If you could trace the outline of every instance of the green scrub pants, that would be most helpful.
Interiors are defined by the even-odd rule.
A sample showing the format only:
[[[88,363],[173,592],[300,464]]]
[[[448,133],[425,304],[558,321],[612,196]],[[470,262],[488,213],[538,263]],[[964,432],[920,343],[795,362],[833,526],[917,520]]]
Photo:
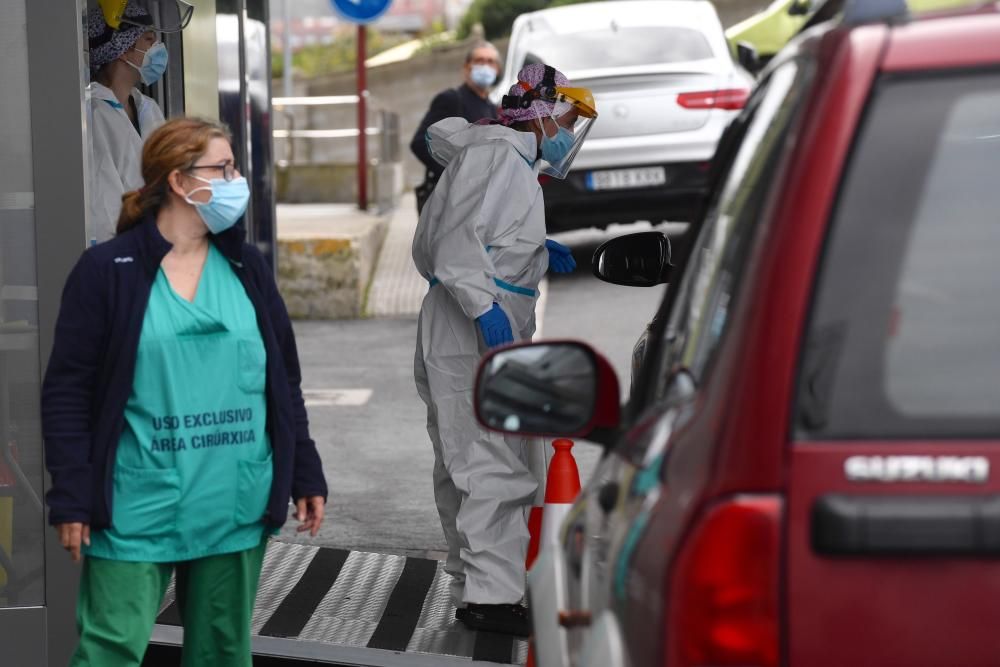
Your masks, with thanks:
[[[158,611],[172,571],[176,569],[177,602],[184,628],[182,667],[251,667],[250,624],[267,538],[259,546],[245,551],[176,563],[151,563],[119,561],[88,557],[84,561],[77,608],[77,621],[80,640],[70,667],[140,667],[149,641]]]

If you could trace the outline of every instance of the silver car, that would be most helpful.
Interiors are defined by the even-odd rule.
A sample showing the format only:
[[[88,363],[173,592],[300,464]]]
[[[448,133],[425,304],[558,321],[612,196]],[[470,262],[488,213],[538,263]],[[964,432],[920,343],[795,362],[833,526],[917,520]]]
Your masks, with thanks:
[[[709,163],[723,129],[746,102],[753,79],[733,62],[716,10],[707,0],[633,0],[572,5],[520,15],[513,25],[504,79],[496,92],[498,98],[515,83],[517,73],[523,65],[543,61],[566,73],[575,85],[586,86],[594,92],[600,115],[566,179],[544,182],[548,228],[558,230],[646,220],[690,221],[699,211],[706,193]]]

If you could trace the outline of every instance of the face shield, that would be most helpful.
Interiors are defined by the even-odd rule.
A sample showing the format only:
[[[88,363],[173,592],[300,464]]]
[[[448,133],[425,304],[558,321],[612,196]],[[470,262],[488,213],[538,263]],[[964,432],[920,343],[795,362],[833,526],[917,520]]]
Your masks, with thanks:
[[[161,11],[162,17],[161,26],[154,23],[139,22],[131,18],[124,16],[128,0],[99,0],[99,4],[102,9],[107,25],[116,30],[120,29],[123,24],[140,26],[161,33],[174,33],[182,31],[190,23],[194,10],[194,6],[183,0],[174,0],[166,2],[164,7]]]
[[[588,88],[555,85],[556,69],[546,65],[544,77],[536,87],[522,81],[518,83],[524,91],[521,95],[506,95],[502,101],[502,107],[511,111],[510,116],[522,120],[535,119],[541,129],[543,138],[541,144],[542,158],[541,173],[562,179],[568,174],[571,165],[598,115],[592,93]]]
[[[591,90],[584,88],[557,87],[553,111],[547,123],[543,117],[538,119],[544,136],[542,148],[543,161],[540,172],[559,179],[565,179],[576,156],[587,137],[598,115]]]

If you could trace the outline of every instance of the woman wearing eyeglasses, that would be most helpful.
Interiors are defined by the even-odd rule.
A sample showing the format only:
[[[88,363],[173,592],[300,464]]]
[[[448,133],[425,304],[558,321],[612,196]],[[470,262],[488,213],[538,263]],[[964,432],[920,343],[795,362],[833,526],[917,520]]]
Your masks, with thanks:
[[[319,456],[311,438],[300,386],[300,369],[292,328],[269,266],[238,225],[251,193],[235,166],[228,131],[213,122],[175,118],[152,134],[143,148],[143,188],[125,196],[115,239],[86,250],[67,280],[43,390],[43,431],[52,486],[47,497],[50,520],[74,560],[84,559],[78,604],[80,640],[72,666],[140,666],[167,583],[175,572],[177,600],[185,628],[183,662],[186,667],[251,666],[250,621],[266,540],[285,522],[289,500],[295,501],[298,530],[316,536],[323,518],[327,489]]]

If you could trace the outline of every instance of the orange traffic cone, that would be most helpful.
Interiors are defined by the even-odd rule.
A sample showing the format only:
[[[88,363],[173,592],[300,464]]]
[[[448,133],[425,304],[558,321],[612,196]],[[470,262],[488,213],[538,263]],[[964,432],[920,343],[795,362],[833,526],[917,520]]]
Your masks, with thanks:
[[[529,516],[528,525],[530,539],[526,557],[525,566],[526,570],[530,570],[537,556],[539,551],[543,517],[543,507],[535,505],[531,508]]]
[[[525,563],[525,569],[530,570],[538,554],[540,545],[544,502],[548,469],[548,462],[551,457],[551,449],[546,441],[540,439],[532,441],[529,459],[529,467],[538,482],[538,488],[533,501],[528,520],[528,526],[530,538]]]
[[[547,544],[557,542],[560,527],[571,506],[580,492],[581,488],[579,473],[571,450],[574,443],[568,439],[559,439],[552,442],[555,452],[548,464],[544,493],[544,508],[533,507],[529,519],[530,540],[527,563],[529,569],[538,553],[541,544]],[[535,667],[533,640],[529,639],[527,659],[525,667]]]
[[[553,442],[555,452],[548,468],[542,524],[542,544],[558,543],[559,529],[571,506],[575,501],[581,490],[579,473],[571,450],[574,444],[571,439],[558,439]]]

